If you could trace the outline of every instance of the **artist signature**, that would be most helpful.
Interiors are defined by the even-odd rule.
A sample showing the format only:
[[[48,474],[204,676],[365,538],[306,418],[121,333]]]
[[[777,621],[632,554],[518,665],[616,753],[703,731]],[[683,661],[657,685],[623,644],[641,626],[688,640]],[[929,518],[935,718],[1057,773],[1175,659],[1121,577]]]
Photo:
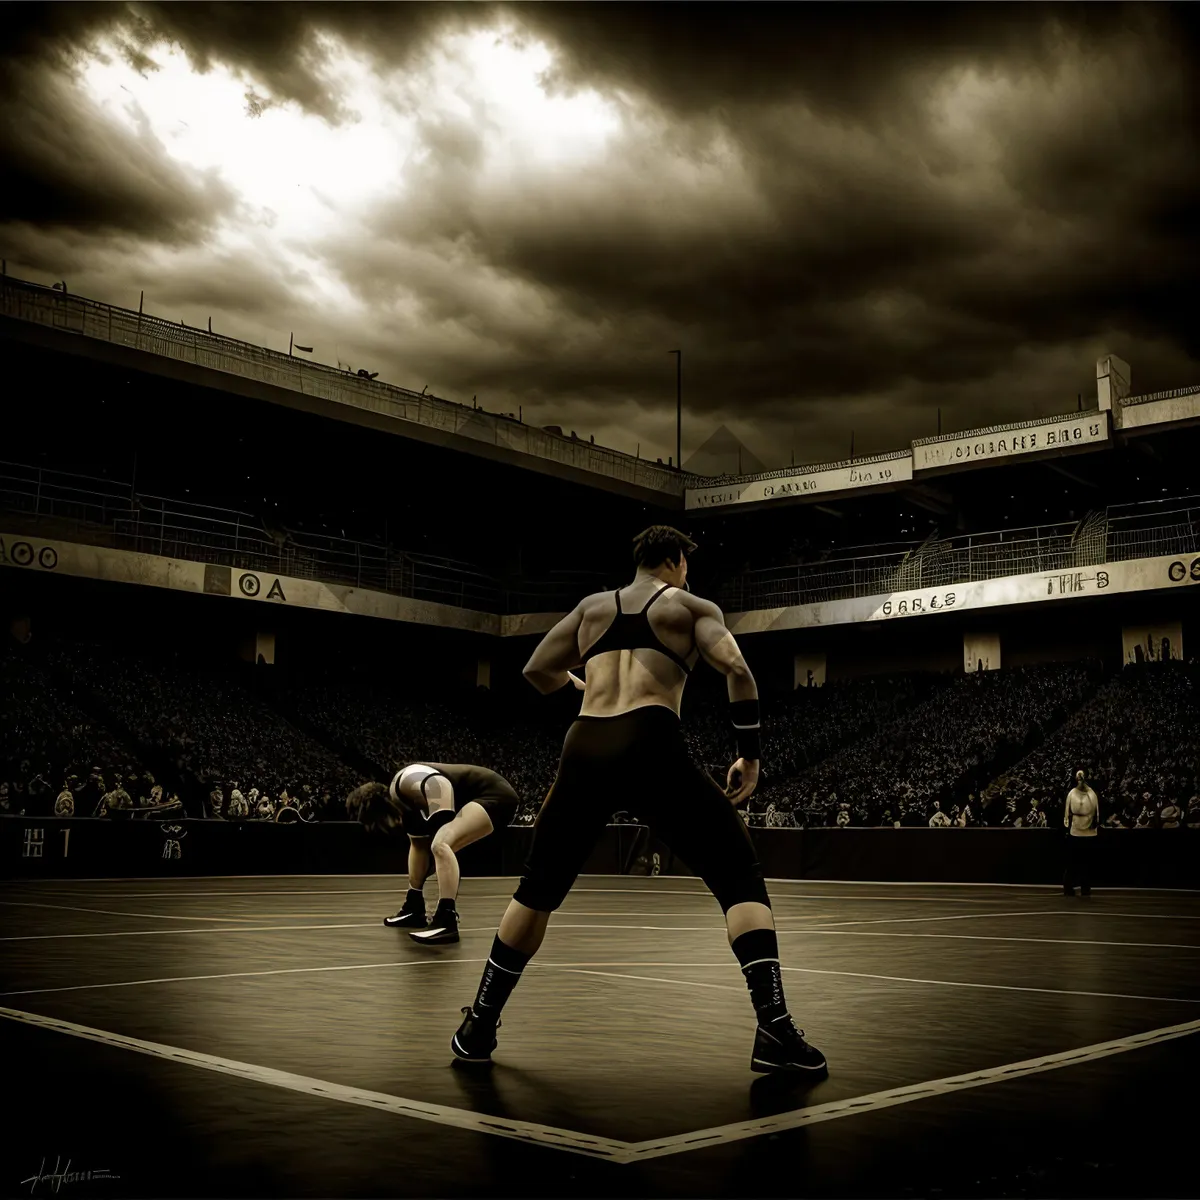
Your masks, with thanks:
[[[64,1185],[99,1180],[113,1180],[121,1178],[106,1168],[71,1171],[72,1160],[68,1158],[64,1164],[60,1156],[56,1156],[53,1171],[46,1172],[47,1159],[43,1158],[36,1174],[21,1181],[21,1185],[30,1184],[30,1195],[35,1191],[39,1184],[46,1184],[53,1193],[57,1194]]]

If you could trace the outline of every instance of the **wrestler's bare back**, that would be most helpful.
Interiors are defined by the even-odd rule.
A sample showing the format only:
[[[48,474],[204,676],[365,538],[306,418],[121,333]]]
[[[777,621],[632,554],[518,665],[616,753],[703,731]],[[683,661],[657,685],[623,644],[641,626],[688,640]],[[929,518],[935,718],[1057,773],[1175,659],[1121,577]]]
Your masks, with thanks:
[[[681,668],[666,655],[652,649],[610,651],[588,661],[586,672],[586,690],[579,715],[599,717],[615,716],[647,704],[663,705],[678,714],[687,677]],[[705,616],[720,618],[720,611],[713,603],[673,586],[655,600],[647,614],[652,632],[692,668],[699,656],[694,637],[696,621]],[[580,658],[598,641],[617,616],[612,590],[587,596],[580,604],[582,612],[578,637]],[[653,578],[634,582],[620,591],[622,613],[638,613],[663,585],[661,580]]]

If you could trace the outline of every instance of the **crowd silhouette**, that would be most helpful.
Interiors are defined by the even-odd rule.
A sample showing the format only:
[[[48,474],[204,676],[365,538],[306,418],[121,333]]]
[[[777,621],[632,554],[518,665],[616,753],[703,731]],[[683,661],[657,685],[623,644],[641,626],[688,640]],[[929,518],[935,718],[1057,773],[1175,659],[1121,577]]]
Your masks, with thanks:
[[[132,654],[105,643],[56,641],[37,649],[11,645],[0,664],[0,813],[75,816],[166,811],[223,820],[342,820],[344,796],[367,778],[386,779],[399,763],[417,759],[485,764],[508,779],[523,799],[513,823],[531,824],[555,777],[562,741],[579,696],[517,700],[486,688],[440,695],[377,680],[296,680],[264,695],[244,673],[221,665],[204,669],[179,654]],[[1176,661],[1128,665],[1109,679],[1095,660],[950,675],[896,674],[834,682],[763,701],[764,769],[759,788],[743,812],[752,827],[994,826],[1038,827],[1061,820],[1061,806],[1077,769],[1084,769],[1100,796],[1105,825],[1200,828],[1200,678],[1196,664]],[[734,756],[724,694],[701,690],[684,702],[683,725],[691,754],[719,780]],[[636,780],[627,794],[614,797],[614,817],[638,820]]]

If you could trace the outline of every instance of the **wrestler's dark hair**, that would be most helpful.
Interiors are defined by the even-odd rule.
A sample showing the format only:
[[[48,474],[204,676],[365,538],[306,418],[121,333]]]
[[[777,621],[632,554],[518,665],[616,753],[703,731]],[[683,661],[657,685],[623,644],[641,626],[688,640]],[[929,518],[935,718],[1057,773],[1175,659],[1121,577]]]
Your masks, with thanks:
[[[689,537],[673,527],[662,525],[655,525],[647,528],[633,539],[633,555],[636,566],[652,569],[668,561],[678,564],[681,553],[692,554],[698,547]]]
[[[382,817],[394,808],[387,786],[377,782],[368,782],[355,789],[347,798],[346,803],[347,813],[351,819],[359,822],[369,829],[375,828],[380,824]]]

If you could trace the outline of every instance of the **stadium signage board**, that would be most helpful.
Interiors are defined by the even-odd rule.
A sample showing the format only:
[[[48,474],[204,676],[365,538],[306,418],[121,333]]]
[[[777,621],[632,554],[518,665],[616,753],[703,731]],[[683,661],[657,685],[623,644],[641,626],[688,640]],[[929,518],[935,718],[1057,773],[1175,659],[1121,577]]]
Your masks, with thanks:
[[[815,495],[850,492],[862,488],[872,488],[913,480],[913,463],[911,452],[902,453],[825,466],[816,465],[768,478],[745,479],[711,487],[690,488],[685,491],[685,510],[692,510],[780,501]]]
[[[1110,436],[1107,414],[1093,413],[1060,418],[1045,418],[930,439],[922,439],[913,443],[913,464],[918,472],[969,463],[1010,459],[1045,453],[1058,453],[1072,448],[1106,442]]]
[[[530,636],[550,630],[563,613],[490,614],[337,584],[136,553],[117,549],[41,539],[0,531],[0,567],[104,580],[236,599],[245,602],[342,612],[421,625],[461,629],[490,636]],[[872,622],[980,608],[1001,607],[1077,597],[1200,586],[1200,554],[1121,561],[1065,571],[998,578],[904,592],[729,614],[726,622],[736,635],[787,629]]]
[[[0,531],[0,565],[47,573],[111,581],[235,599],[247,602],[341,612],[424,625],[463,629],[477,633],[499,634],[506,619],[494,614],[458,608],[340,584],[151,555],[111,548],[15,535]],[[539,626],[538,632],[552,627],[560,615],[545,614],[540,620],[526,616],[526,624]]]
[[[1158,590],[1200,584],[1200,557],[1167,556],[1110,563],[1064,572],[1045,572],[962,583],[935,589],[924,589],[726,615],[726,623],[736,636],[768,631],[863,623],[931,615],[968,609],[999,608],[1068,598]]]
[[[55,546],[36,539],[0,535],[0,565],[9,565],[21,567],[33,567],[46,571],[54,571],[58,565],[58,552]]]

